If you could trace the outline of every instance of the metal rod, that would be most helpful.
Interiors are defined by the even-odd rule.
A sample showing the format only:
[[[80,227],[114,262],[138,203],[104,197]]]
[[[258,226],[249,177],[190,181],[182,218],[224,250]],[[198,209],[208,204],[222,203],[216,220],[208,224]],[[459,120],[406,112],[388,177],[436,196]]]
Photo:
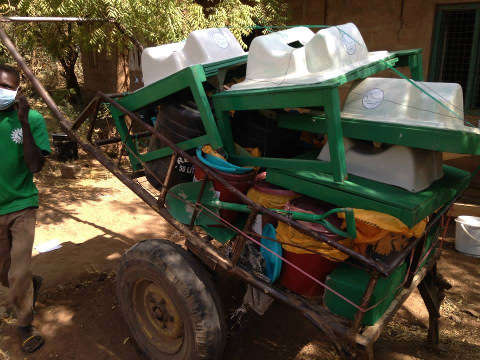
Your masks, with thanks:
[[[158,203],[160,207],[164,207],[166,197],[171,179],[174,170],[177,157],[177,153],[173,153],[170,160],[169,167],[168,167],[166,176],[163,183],[162,189],[159,196]]]
[[[232,252],[232,262],[235,266],[236,265],[242,253],[245,246],[246,240],[245,236],[243,235],[238,235],[234,243],[233,249]],[[251,227],[255,220],[258,213],[256,210],[252,210],[249,214],[243,230],[246,232],[250,231]]]
[[[201,200],[203,196],[206,186],[207,182],[209,181],[208,176],[206,174],[202,181],[201,187],[199,193],[198,193],[194,209],[189,226],[191,230],[194,227],[196,219],[198,215],[201,203]]]
[[[98,97],[94,97],[87,106],[78,117],[73,124],[72,127],[73,130],[77,130],[88,118],[92,113],[95,105],[99,100]]]
[[[121,33],[129,38],[136,46],[140,53],[142,53],[144,49],[143,45],[138,41],[138,39],[128,32],[124,26],[116,21],[113,21],[114,24]]]
[[[113,98],[117,98],[124,97],[130,94],[129,92],[123,92],[121,93],[114,93],[106,94],[108,97]]]
[[[89,130],[87,135],[87,139],[90,143],[91,142],[97,119],[100,106],[100,99],[96,97],[97,101],[96,99],[95,105],[93,111],[93,116],[90,125]]]
[[[371,275],[369,282],[366,289],[360,305],[361,309],[366,309],[370,301],[379,278],[379,272],[374,271]],[[349,329],[349,333],[353,338],[357,332],[365,315],[364,311],[359,310],[355,313],[353,322],[351,328]]]
[[[442,208],[428,223],[426,227],[422,236],[418,238],[411,242],[393,258],[387,266],[386,273],[387,276],[393,272],[404,260],[409,253],[413,250],[422,239],[425,236],[429,233],[431,228],[439,221],[444,213],[451,207],[454,202],[456,202],[461,195],[460,192],[455,198],[445,205]]]
[[[0,22],[107,22],[112,23],[116,22],[114,19],[98,18],[71,17],[22,17],[18,16],[8,17],[4,17],[0,17]]]
[[[62,130],[68,135],[73,133],[70,130],[71,126],[71,122],[65,119],[65,118],[49,94],[43,86],[30,69],[9,38],[3,29],[3,26],[0,26],[0,38],[5,46],[9,51],[17,62],[23,71],[32,83],[32,84],[39,94],[43,99],[54,115],[59,121]],[[75,136],[74,135],[74,140],[77,140]]]
[[[104,139],[98,140],[93,143],[97,146],[100,146],[110,144],[117,143],[122,141],[122,138],[120,137],[112,137],[114,138]],[[146,132],[142,132],[134,134],[131,135],[132,138],[142,138],[150,136],[152,134],[148,131],[144,131]]]

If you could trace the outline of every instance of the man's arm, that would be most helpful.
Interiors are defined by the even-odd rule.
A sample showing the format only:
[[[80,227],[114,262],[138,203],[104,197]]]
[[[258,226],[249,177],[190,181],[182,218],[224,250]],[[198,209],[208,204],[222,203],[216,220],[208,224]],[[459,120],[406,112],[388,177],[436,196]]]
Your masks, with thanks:
[[[45,162],[45,158],[40,149],[36,146],[30,127],[28,120],[28,115],[30,108],[29,104],[25,97],[22,95],[18,97],[18,98],[15,106],[17,110],[18,118],[20,122],[22,127],[23,137],[24,159],[28,168],[31,173],[35,173],[39,172],[42,168]]]

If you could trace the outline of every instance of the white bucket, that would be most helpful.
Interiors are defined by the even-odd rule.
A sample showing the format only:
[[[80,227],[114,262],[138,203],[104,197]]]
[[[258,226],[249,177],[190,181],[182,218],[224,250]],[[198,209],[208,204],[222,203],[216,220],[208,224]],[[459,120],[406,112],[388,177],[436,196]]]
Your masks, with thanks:
[[[459,216],[456,220],[456,237],[455,246],[456,250],[467,255],[478,257],[480,257],[480,217],[468,216]]]

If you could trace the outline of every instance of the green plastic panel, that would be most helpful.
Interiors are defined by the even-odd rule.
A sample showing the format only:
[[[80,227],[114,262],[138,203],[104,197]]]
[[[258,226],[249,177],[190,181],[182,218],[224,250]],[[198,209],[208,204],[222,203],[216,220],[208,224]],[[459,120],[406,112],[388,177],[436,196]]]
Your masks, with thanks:
[[[401,289],[401,285],[405,277],[407,269],[406,262],[399,267],[387,278],[379,278],[368,307],[377,306],[366,312],[362,322],[363,325],[370,326],[374,325],[381,317],[389,307],[395,297]],[[332,272],[327,278],[326,285],[333,289],[354,303],[360,305],[370,278],[370,274],[366,271],[350,265],[346,263],[342,263],[339,267]],[[357,309],[353,306],[330,291],[326,290],[324,296],[324,302],[328,309],[333,313],[347,318],[353,320]]]
[[[267,181],[271,183],[341,207],[359,208],[387,213],[399,219],[409,227],[411,227],[435,211],[465,189],[468,185],[470,180],[470,173],[445,165],[443,165],[444,176],[435,182],[427,189],[418,193],[412,193],[406,190],[393,186],[349,174],[348,180],[342,183],[335,183],[330,175],[318,172],[271,169],[267,169]]]

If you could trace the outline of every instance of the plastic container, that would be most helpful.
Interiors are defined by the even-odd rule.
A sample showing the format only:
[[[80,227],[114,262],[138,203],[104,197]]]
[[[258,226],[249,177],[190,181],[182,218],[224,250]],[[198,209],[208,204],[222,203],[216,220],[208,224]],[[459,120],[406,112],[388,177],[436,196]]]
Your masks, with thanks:
[[[351,118],[386,123],[403,124],[418,127],[453,130],[480,133],[479,128],[465,126],[463,119],[464,115],[463,93],[462,88],[459,84],[451,83],[415,82],[416,87],[404,79],[382,78],[375,78],[371,77],[360,81],[356,81],[351,88],[343,106],[341,114],[341,118]],[[430,96],[438,100],[443,106],[433,100]],[[426,92],[420,91],[418,87]],[[456,116],[451,111],[455,112]]]
[[[480,217],[468,216],[460,216],[455,219],[456,223],[456,235],[455,246],[456,250],[466,255],[477,257],[480,257]]]
[[[326,278],[340,263],[329,259],[319,254],[307,253],[294,247],[282,245],[283,257],[324,284]],[[322,295],[324,291],[324,287],[314,281],[284,261],[282,265],[282,271],[280,277],[280,282],[291,291],[301,295],[310,296],[318,296]],[[307,197],[301,197],[291,200],[286,205],[284,209],[299,212],[307,212],[317,214],[321,214],[326,212],[333,208],[332,205]],[[331,232],[322,225],[316,223],[300,222],[310,228],[333,240],[340,240],[344,238]],[[337,227],[341,227],[341,221],[335,214],[328,217],[327,220],[333,225]]]
[[[246,54],[233,34],[226,28],[208,28],[194,31],[190,33],[185,41],[153,47],[145,48],[142,54],[142,73],[145,86],[164,78],[191,65],[212,63],[245,55]]]
[[[253,170],[244,174],[236,174],[226,173],[213,169],[210,170],[214,171],[237,189],[245,195],[253,182],[256,173]],[[213,179],[213,186],[220,201],[234,203],[243,203],[240,198],[239,198],[227,189],[224,185]],[[233,223],[237,216],[237,212],[235,211],[222,209],[220,212],[220,216],[229,223]],[[194,177],[193,181],[201,181],[205,176],[203,170],[197,167],[194,172]]]
[[[162,104],[159,108],[159,114],[158,119],[155,123],[155,129],[159,131],[170,140],[175,143],[182,142],[205,134],[203,123],[199,113],[195,104],[190,102],[182,103]],[[154,188],[161,189],[161,184],[157,181],[156,177],[163,182],[169,167],[171,156],[167,156],[162,158],[150,161],[146,163],[146,169],[146,178]],[[180,155],[177,159],[170,182],[170,187],[178,184],[193,181],[194,165]],[[166,143],[160,139],[152,137],[148,147],[149,152],[166,147]],[[195,156],[195,149],[186,151],[191,155]],[[148,172],[154,172],[155,176]]]
[[[284,208],[287,202],[298,196],[296,192],[271,184],[266,181],[266,171],[256,176],[253,185],[249,190],[247,194],[248,197],[259,204],[267,208],[285,209]],[[262,229],[268,224],[272,224],[275,228],[278,221],[267,215],[258,214],[252,229],[258,234],[262,234]]]
[[[326,282],[328,286],[359,306],[360,305],[370,278],[370,274],[366,270],[343,263],[328,276]],[[368,307],[378,304],[376,307],[366,312],[362,322],[363,325],[371,326],[375,324],[390,306],[394,298],[401,289],[401,285],[405,277],[407,268],[407,264],[405,263],[399,267],[387,278],[380,277],[375,288]],[[353,321],[357,309],[353,306],[333,293],[327,290],[324,295],[324,302],[327,307],[332,313],[343,316]]]
[[[63,161],[70,161],[78,158],[78,147],[77,142],[70,140],[65,133],[51,133],[55,152],[58,156],[58,160]]]
[[[343,25],[333,26],[319,31],[315,34],[310,29],[303,27],[293,28],[256,37],[250,45],[247,66],[246,80],[232,86],[231,90],[240,90],[317,83],[338,77],[351,71],[389,56],[388,51],[369,52],[357,27],[352,22]]]
[[[240,167],[230,163],[222,159],[212,155],[208,154],[203,154],[201,145],[196,150],[196,154],[198,159],[203,163],[209,167],[213,168],[213,169],[227,173],[236,174],[243,174],[252,170],[250,168]]]
[[[297,266],[307,273],[320,281],[320,282],[325,283],[327,275],[331,273],[340,263],[332,261],[318,254],[299,254],[288,251],[282,248],[284,258]],[[324,287],[315,282],[287,263],[283,262],[280,278],[280,282],[291,291],[298,294],[306,296],[321,296],[324,292]]]
[[[394,185],[415,193],[425,190],[435,181],[439,179],[443,176],[442,159],[442,153],[438,151],[414,148],[398,145],[393,145],[383,144],[381,148],[375,148],[371,142],[356,140],[344,138],[346,167],[348,173],[391,185]],[[329,143],[327,142],[319,154],[318,159],[324,161],[330,161]]]

